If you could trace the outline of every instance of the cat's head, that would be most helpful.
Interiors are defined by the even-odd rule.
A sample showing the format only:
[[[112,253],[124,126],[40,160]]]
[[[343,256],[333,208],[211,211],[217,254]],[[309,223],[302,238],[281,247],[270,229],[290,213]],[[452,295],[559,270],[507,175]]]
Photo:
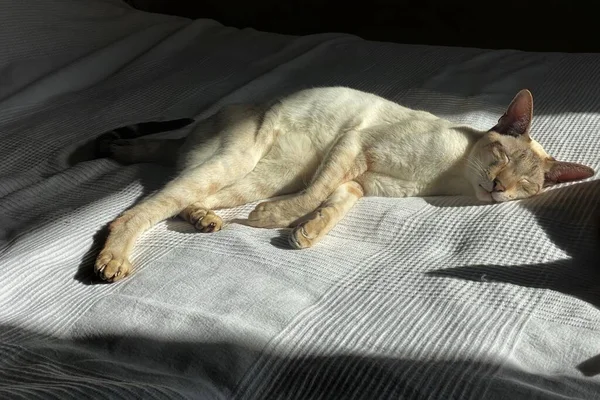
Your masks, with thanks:
[[[479,140],[470,154],[468,162],[468,174],[479,200],[500,202],[526,198],[542,192],[545,188],[560,183],[582,180],[594,175],[594,169],[580,164],[558,161],[546,153],[540,144],[531,138],[529,133],[533,115],[533,98],[530,92],[524,89],[517,94],[498,123]]]

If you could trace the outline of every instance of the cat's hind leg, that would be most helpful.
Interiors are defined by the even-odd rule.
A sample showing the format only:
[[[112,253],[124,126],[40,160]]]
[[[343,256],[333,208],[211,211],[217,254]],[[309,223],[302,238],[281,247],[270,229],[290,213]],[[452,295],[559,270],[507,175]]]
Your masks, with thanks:
[[[345,133],[333,146],[316,172],[311,182],[305,190],[294,196],[284,199],[269,201],[258,204],[248,217],[246,224],[254,227],[271,228],[289,227],[294,225],[299,219],[315,209],[332,194],[334,190],[344,183],[352,180],[367,170],[367,161],[362,150],[362,144],[359,132],[351,131]]]
[[[241,109],[237,119],[230,118],[235,123],[228,123],[221,134],[213,138],[219,143],[215,147],[215,154],[197,165],[191,165],[156,194],[150,196],[114,220],[109,226],[109,234],[104,246],[97,258],[94,269],[101,279],[108,281],[115,281],[129,274],[131,266],[129,259],[136,240],[143,233],[157,223],[180,213],[190,205],[203,202],[223,188],[233,184],[251,172],[260,160],[270,149],[275,139],[275,134],[272,121],[269,121],[268,114],[263,118],[263,114],[249,110]]]
[[[190,205],[196,203],[203,204],[207,198],[222,188],[231,184],[251,170],[258,161],[258,157],[251,157],[233,152],[230,156],[221,155],[210,159],[204,164],[191,170],[187,170],[166,185],[163,189],[139,203],[116,219],[109,226],[109,235],[96,261],[95,268],[96,273],[104,280],[113,281],[128,275],[131,266],[129,258],[138,237],[144,232],[157,223],[180,213]],[[252,153],[249,148],[243,151]]]
[[[322,205],[302,219],[302,220],[293,230],[289,238],[289,242],[292,248],[299,249],[303,249],[313,246],[332,230],[336,225],[348,212],[364,194],[362,186],[354,181],[349,181],[338,187],[327,199]]]

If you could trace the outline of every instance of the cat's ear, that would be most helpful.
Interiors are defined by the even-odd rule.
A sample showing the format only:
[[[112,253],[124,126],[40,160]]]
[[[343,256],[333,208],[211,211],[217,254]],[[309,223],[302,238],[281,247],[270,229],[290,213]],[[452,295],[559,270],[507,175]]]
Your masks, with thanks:
[[[581,164],[551,160],[545,160],[544,188],[552,185],[586,179],[592,177],[596,172],[591,168]]]
[[[501,134],[516,137],[520,137],[523,135],[528,135],[533,117],[533,97],[530,91],[525,88],[517,93],[505,112],[496,125],[491,130]]]

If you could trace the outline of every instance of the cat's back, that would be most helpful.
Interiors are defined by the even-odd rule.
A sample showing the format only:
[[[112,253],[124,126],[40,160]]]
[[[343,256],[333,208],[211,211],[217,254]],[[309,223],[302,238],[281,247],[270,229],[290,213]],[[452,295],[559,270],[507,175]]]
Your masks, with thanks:
[[[408,117],[412,110],[374,94],[351,88],[338,86],[306,89],[285,97],[279,101],[278,110],[280,121],[286,130],[305,132],[317,130],[321,135],[328,131],[336,132],[340,130],[361,129],[373,125],[385,123],[393,123]]]
[[[348,87],[340,86],[333,86],[329,87],[320,87],[304,89],[291,94],[283,98],[283,102],[296,106],[299,106],[303,104],[307,106],[312,105],[327,105],[334,107],[344,104],[358,104],[362,102],[368,102],[375,106],[378,103],[388,103],[395,104],[375,94]]]

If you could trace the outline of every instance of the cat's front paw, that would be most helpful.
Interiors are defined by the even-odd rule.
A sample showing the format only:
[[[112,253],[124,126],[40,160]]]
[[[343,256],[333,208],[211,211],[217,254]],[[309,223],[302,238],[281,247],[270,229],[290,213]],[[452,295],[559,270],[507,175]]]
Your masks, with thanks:
[[[284,228],[289,226],[289,225],[294,219],[290,220],[280,208],[271,206],[269,202],[258,204],[256,207],[249,215],[247,221],[250,226],[261,228]]]
[[[296,221],[306,214],[306,211],[293,201],[294,200],[281,200],[264,202],[257,205],[255,209],[248,216],[247,222],[250,226],[262,228],[285,228],[291,226]]]
[[[293,229],[288,239],[289,245],[294,249],[303,249],[307,248],[312,247],[313,243],[314,237],[310,235],[306,228],[306,224],[300,224]]]
[[[131,267],[131,263],[126,257],[117,255],[109,250],[102,250],[96,260],[94,269],[96,274],[103,280],[109,282],[113,282],[121,279],[125,277],[130,273]]]
[[[292,231],[288,239],[290,246],[295,249],[303,249],[311,247],[318,243],[326,233],[326,228],[327,220],[323,216],[321,212],[316,211],[307,216],[307,220],[297,225]]]

